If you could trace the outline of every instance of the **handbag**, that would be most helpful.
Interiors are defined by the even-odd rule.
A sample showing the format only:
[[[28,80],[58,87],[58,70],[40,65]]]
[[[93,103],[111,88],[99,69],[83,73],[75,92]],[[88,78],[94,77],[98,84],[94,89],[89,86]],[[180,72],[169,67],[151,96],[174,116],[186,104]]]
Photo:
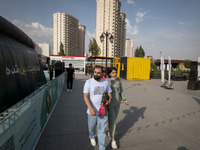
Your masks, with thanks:
[[[108,105],[107,107],[106,103],[109,99],[109,97],[107,93],[104,93],[102,97],[102,99],[101,106],[99,112],[100,110],[100,115],[105,115],[106,114],[108,110]]]

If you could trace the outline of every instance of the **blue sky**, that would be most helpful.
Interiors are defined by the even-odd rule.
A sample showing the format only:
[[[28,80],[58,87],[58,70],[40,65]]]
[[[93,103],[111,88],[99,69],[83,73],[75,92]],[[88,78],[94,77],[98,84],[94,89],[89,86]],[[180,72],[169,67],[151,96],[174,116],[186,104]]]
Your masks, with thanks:
[[[145,56],[151,55],[154,59],[158,59],[162,55],[165,59],[169,56],[173,59],[188,59],[196,61],[198,56],[200,57],[200,16],[200,0],[121,0],[122,5],[121,10],[126,13],[127,30],[126,37],[134,40],[134,49],[141,45],[146,53]],[[0,15],[14,24],[22,30],[28,35],[37,43],[49,43],[53,46],[53,13],[60,12],[71,14],[79,20],[79,23],[86,26],[86,52],[88,49],[89,39],[96,38],[95,34],[96,26],[96,0],[30,0],[0,0]]]

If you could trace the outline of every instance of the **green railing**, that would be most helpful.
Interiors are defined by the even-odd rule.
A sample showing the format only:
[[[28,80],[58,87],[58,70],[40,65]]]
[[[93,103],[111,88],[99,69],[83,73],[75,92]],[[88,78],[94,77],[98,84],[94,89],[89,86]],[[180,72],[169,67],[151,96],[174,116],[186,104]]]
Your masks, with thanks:
[[[53,80],[49,82],[34,92],[26,98],[18,103],[7,111],[2,115],[0,115],[0,150],[12,149],[13,150],[30,150],[34,149],[41,134],[60,96],[65,87],[66,83],[65,72]]]

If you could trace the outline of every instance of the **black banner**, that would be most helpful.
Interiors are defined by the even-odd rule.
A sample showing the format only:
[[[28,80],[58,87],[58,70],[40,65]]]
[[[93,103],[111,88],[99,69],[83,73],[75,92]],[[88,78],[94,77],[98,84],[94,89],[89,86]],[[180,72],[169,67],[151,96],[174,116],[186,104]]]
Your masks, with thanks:
[[[1,35],[0,36],[0,112],[4,111],[6,109],[16,103],[30,94],[42,85],[46,83],[47,82],[44,74],[39,60],[38,55],[35,50],[20,43]]]
[[[0,34],[10,38],[27,46],[31,48],[35,48],[35,45],[31,38],[24,33],[24,32],[14,25],[8,21],[4,18],[0,16]]]

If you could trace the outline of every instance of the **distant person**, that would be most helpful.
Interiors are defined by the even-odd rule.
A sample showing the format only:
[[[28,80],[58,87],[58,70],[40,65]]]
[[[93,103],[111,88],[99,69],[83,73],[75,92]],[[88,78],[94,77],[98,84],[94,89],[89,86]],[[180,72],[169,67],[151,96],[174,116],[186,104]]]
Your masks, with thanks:
[[[108,116],[109,132],[110,136],[112,141],[111,140],[111,145],[113,149],[117,149],[117,145],[115,139],[116,121],[119,112],[121,101],[125,102],[123,103],[128,105],[128,101],[127,101],[123,92],[122,84],[119,78],[117,78],[117,69],[114,67],[112,67],[108,70],[107,75],[108,73],[108,77],[107,79],[112,90],[112,97],[110,105],[108,105],[109,110],[108,112]]]
[[[90,70],[90,75],[92,79],[93,73],[93,69],[92,64],[89,68]],[[103,71],[102,70],[102,72],[103,72]]]
[[[106,101],[105,105],[107,105],[110,103],[111,97],[111,93],[112,91],[109,85],[108,81],[105,81],[107,80],[101,78],[102,72],[102,67],[100,66],[95,66],[94,69],[94,78],[91,78],[86,81],[84,87],[83,91],[84,95],[84,100],[87,107],[88,119],[88,123],[89,135],[90,141],[92,146],[96,146],[95,136],[96,132],[96,127],[97,125],[98,133],[98,138],[99,146],[99,150],[105,150],[106,131],[108,115],[106,112],[103,116],[103,114],[100,115],[100,109],[102,102],[102,98],[104,93],[107,93],[109,97],[109,100]]]
[[[85,74],[87,77],[87,72],[88,70],[86,65],[85,70]]]
[[[70,62],[69,66],[70,67],[66,69],[67,81],[67,90],[68,92],[72,92],[73,83],[73,79],[75,79],[75,77],[74,68],[72,68],[72,64]]]
[[[87,70],[87,72],[90,76],[90,67],[88,65]]]
[[[53,65],[50,65],[48,69],[50,76],[50,82],[53,78],[53,73],[54,69]]]

